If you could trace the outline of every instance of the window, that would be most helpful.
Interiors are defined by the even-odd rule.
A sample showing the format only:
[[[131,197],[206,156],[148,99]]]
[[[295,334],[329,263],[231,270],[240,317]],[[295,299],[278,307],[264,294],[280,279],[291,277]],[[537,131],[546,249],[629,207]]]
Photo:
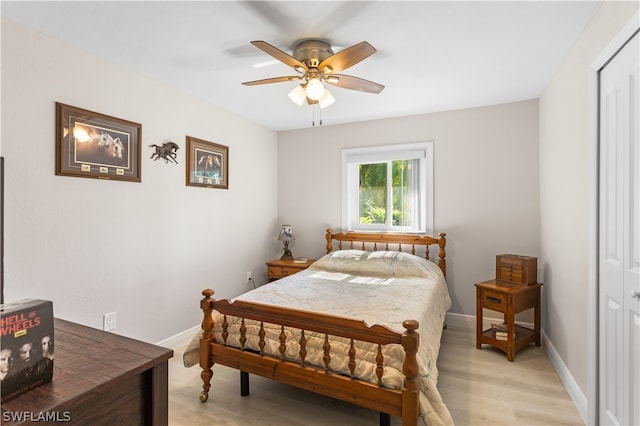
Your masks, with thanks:
[[[422,143],[404,144],[374,147],[343,149],[342,157],[343,228],[352,231],[362,231],[431,232],[433,228],[433,142],[423,142]]]

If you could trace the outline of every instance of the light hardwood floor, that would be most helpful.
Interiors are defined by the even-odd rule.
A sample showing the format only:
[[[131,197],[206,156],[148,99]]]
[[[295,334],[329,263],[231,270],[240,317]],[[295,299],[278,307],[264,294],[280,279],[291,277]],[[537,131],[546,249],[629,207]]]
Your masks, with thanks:
[[[475,348],[475,334],[473,330],[449,326],[443,333],[442,344],[438,363],[440,392],[457,425],[583,425],[582,420],[543,350],[532,345],[518,353],[513,363],[507,361],[504,353],[485,345],[481,351]],[[215,366],[209,400],[202,404],[198,398],[201,389],[200,370],[197,366],[187,369],[182,366],[182,351],[177,351],[169,363],[169,425],[231,425],[235,426],[268,425],[280,426],[289,425],[346,425],[353,426],[378,424],[378,413],[255,376],[251,376],[251,396],[240,397],[239,372],[223,366]],[[401,425],[400,418],[392,418],[392,425]]]

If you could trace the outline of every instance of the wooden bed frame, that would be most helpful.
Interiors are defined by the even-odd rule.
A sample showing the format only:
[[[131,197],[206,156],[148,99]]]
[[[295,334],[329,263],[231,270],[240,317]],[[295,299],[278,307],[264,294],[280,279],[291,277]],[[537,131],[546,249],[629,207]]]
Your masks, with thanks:
[[[419,341],[418,322],[410,318],[403,322],[404,332],[400,333],[379,325],[367,326],[363,321],[288,308],[241,301],[217,300],[211,299],[215,291],[207,289],[202,292],[201,308],[204,314],[199,352],[199,363],[202,370],[203,390],[200,395],[201,402],[207,401],[213,372],[212,367],[215,362],[241,371],[241,396],[249,395],[249,373],[255,374],[317,393],[345,401],[380,412],[380,425],[390,425],[390,415],[401,417],[403,426],[417,425],[419,418],[419,394],[417,378],[419,371],[416,357]],[[382,381],[383,368],[382,345],[401,344],[406,352],[403,367],[404,381],[402,389],[391,389],[353,377],[356,363],[354,354],[349,353],[351,376],[335,373],[328,367],[331,354],[327,336],[340,336],[355,341],[370,342],[378,345],[377,370],[378,382]],[[222,342],[216,342],[213,333],[214,322],[212,316],[213,309],[224,315],[244,318],[257,321],[261,323],[268,323],[302,330],[300,361],[285,360],[284,355],[286,351],[284,332],[281,338],[280,358],[259,352],[231,347]],[[429,260],[429,245],[439,245],[438,265],[446,275],[446,233],[440,233],[438,238],[409,234],[371,233],[335,233],[329,228],[326,234],[327,254],[334,249],[333,240],[338,241],[338,249],[387,250],[391,249],[401,251],[405,248],[415,255],[417,246],[425,246],[425,257]],[[326,343],[324,350],[324,368],[305,363],[306,347],[303,336],[306,331],[324,334]],[[246,339],[241,326],[240,342],[243,346]],[[263,329],[258,346],[264,347]],[[223,336],[226,332],[226,316],[223,325]]]

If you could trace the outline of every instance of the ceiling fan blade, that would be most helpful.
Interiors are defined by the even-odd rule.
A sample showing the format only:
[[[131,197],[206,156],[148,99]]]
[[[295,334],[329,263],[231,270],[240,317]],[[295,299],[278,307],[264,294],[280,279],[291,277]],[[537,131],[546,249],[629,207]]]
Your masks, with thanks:
[[[252,44],[262,50],[266,53],[277,59],[287,65],[293,68],[301,68],[305,70],[308,70],[307,66],[302,62],[290,55],[264,41],[251,41],[251,45]]]
[[[241,84],[248,86],[260,85],[265,84],[275,83],[289,81],[293,81],[300,80],[302,76],[283,76],[281,77],[277,77],[271,78],[252,81],[244,82]]]
[[[354,65],[370,56],[377,50],[367,42],[364,41],[347,48],[327,58],[320,63],[318,67],[319,70],[323,71],[325,67],[329,66],[331,68],[331,72],[340,72]]]
[[[385,87],[385,86],[371,81],[347,75],[335,74],[331,74],[328,79],[325,80],[327,83],[338,87],[365,92],[377,94],[381,92]]]

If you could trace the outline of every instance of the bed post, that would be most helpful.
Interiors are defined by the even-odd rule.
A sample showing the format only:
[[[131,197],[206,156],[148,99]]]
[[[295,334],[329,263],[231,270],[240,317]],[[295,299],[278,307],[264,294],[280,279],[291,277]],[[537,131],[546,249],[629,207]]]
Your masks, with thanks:
[[[439,251],[439,260],[438,265],[441,269],[446,278],[446,259],[445,261],[446,253],[445,249],[446,243],[446,233],[439,233],[438,236],[439,234],[438,244],[440,248]]]
[[[203,402],[207,401],[208,397],[208,392],[210,388],[210,383],[213,373],[211,368],[213,364],[211,358],[211,343],[213,339],[213,332],[214,322],[212,316],[212,309],[213,299],[210,297],[214,295],[214,291],[210,289],[206,289],[201,292],[205,297],[201,300],[200,305],[204,315],[201,327],[203,331],[200,341],[200,355],[199,364],[202,369],[201,376],[203,383],[203,390],[200,395],[200,401]]]
[[[327,242],[326,247],[327,253],[330,253],[332,250],[332,230],[333,229],[329,228],[326,233],[326,238]]]
[[[418,383],[416,378],[419,372],[419,369],[416,356],[419,343],[419,336],[416,331],[419,325],[418,321],[414,320],[407,320],[403,322],[403,327],[407,330],[403,333],[402,340],[402,345],[405,351],[405,359],[403,367],[403,374],[405,375],[402,400],[402,426],[416,426],[418,422],[419,412]]]

